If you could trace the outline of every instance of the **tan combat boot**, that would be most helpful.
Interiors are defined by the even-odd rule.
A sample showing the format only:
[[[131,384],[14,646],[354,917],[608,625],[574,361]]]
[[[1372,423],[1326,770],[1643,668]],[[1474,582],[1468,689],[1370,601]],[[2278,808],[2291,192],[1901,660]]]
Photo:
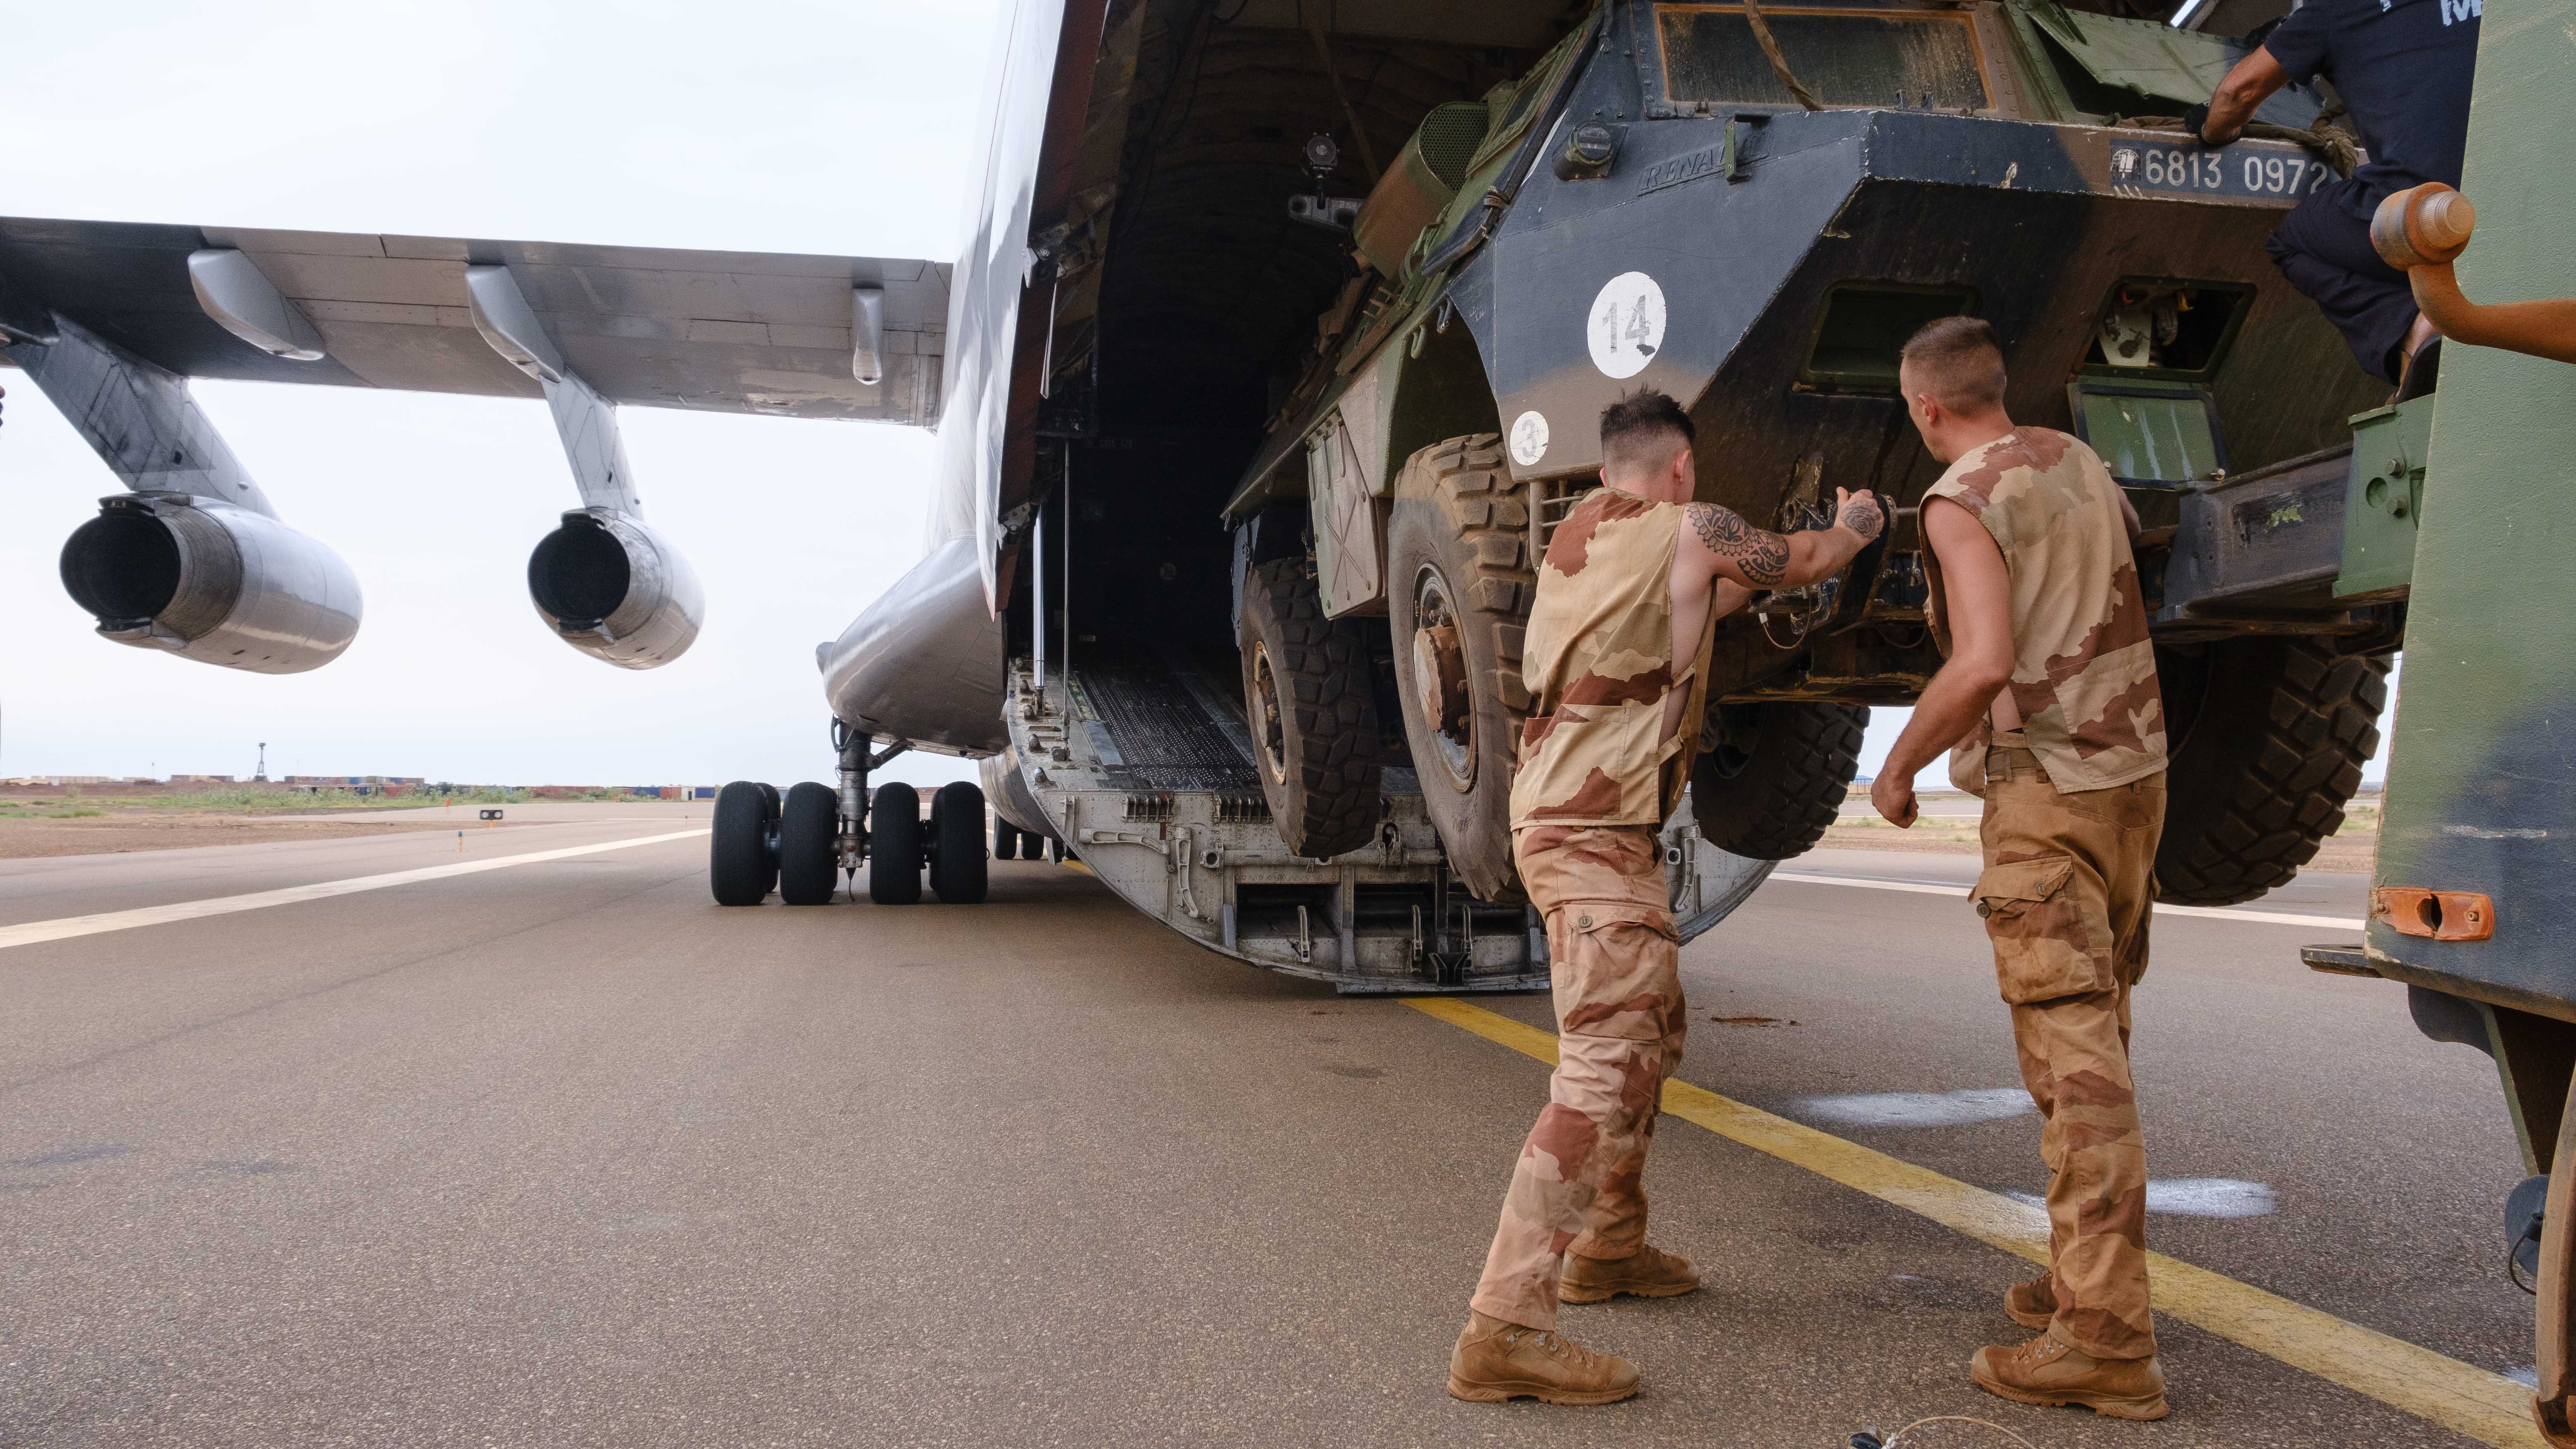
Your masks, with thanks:
[[[2043,1274],[2037,1279],[2014,1285],[2005,1295],[2005,1311],[2012,1320],[2031,1330],[2045,1333],[2051,1326],[2056,1308],[2052,1274]]]
[[[1614,1260],[1593,1259],[1569,1252],[1565,1257],[1560,1282],[1559,1300],[1568,1303],[1599,1303],[1623,1293],[1647,1297],[1677,1296],[1697,1290],[1702,1284],[1688,1259],[1643,1245],[1632,1256]]]
[[[1525,1395],[1556,1404],[1583,1405],[1610,1403],[1636,1394],[1640,1375],[1625,1358],[1587,1351],[1553,1332],[1536,1330],[1473,1311],[1455,1346],[1447,1388],[1452,1397],[1470,1401],[1494,1403]]]
[[[1971,1377],[1980,1388],[2008,1400],[2044,1406],[2079,1405],[2111,1417],[2136,1420],[2160,1420],[2170,1412],[2164,1393],[2164,1380],[2157,1359],[2098,1360],[2046,1334],[2018,1347],[1992,1346],[1978,1350],[1971,1362]]]

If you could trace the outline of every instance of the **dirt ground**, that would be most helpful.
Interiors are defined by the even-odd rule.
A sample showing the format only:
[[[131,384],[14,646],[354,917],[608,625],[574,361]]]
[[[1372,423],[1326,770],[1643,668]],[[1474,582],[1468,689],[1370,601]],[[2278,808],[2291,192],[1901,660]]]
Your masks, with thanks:
[[[0,816],[0,859],[121,853],[284,840],[341,838],[457,828],[455,820],[397,818],[379,821],[318,820],[241,814],[123,812],[64,818]]]

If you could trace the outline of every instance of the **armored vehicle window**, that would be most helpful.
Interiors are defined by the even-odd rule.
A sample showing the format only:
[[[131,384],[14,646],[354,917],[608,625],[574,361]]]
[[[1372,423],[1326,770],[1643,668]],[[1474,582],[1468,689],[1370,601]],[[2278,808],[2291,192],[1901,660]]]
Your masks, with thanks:
[[[2227,465],[2208,394],[2190,385],[2112,382],[2079,377],[2070,388],[2077,434],[2100,455],[2112,476],[2123,485],[2174,488],[2211,477]]]
[[[1791,71],[1827,106],[1892,106],[1985,109],[1991,104],[1979,67],[1978,45],[1966,14],[1784,8],[1765,5],[1763,11]],[[1656,20],[1669,102],[1792,107],[1797,104],[1764,56],[1741,5],[1659,5]]]
[[[1898,390],[1898,353],[1905,341],[1924,325],[1940,317],[1974,312],[1975,294],[1964,288],[1885,282],[1843,282],[1829,289],[1799,379],[1802,384],[1819,390],[1894,393]]]

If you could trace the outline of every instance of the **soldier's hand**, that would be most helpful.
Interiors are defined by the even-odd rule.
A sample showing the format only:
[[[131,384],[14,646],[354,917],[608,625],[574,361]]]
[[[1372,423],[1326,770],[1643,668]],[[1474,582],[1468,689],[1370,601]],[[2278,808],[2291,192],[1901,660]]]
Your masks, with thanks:
[[[1886,518],[1885,512],[1872,492],[1866,489],[1855,492],[1837,488],[1836,525],[1858,535],[1864,543],[1876,538],[1885,526]]]
[[[1918,811],[1912,778],[1882,770],[1872,782],[1870,797],[1873,805],[1884,819],[1900,828],[1910,828],[1917,818]]]

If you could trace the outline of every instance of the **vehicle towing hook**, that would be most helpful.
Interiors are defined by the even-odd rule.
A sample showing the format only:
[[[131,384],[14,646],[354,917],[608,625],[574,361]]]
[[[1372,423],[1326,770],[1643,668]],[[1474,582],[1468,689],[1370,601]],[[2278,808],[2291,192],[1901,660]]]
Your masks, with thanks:
[[[2374,247],[2388,264],[2405,272],[2420,309],[2446,339],[2576,364],[2576,298],[2478,304],[2463,295],[2452,264],[2472,240],[2477,211],[2465,196],[2443,183],[2429,182],[2388,195],[2376,209],[2369,228]]]

